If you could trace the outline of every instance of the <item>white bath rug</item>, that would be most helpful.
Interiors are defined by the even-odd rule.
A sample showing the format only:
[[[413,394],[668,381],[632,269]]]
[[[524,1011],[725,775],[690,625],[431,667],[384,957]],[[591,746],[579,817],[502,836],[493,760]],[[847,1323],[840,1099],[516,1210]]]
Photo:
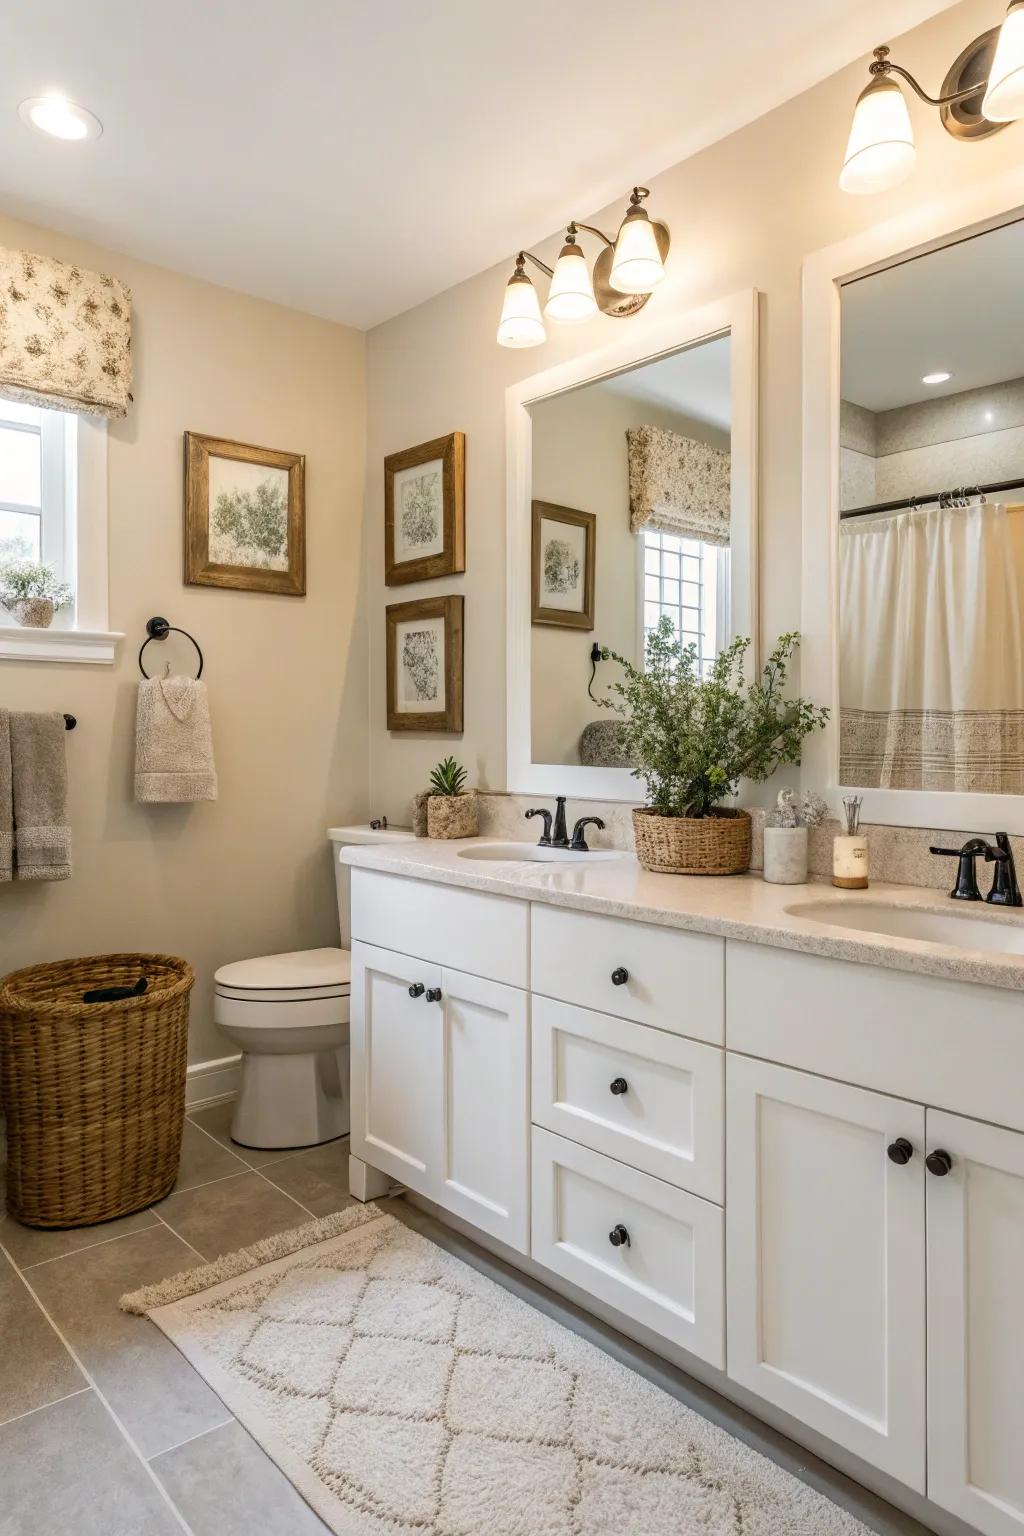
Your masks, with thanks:
[[[239,1274],[240,1267],[267,1255],[240,1255],[123,1302],[130,1311],[146,1309],[337,1536],[869,1536],[862,1523],[655,1386],[372,1205],[346,1209],[327,1229],[315,1224],[303,1235],[314,1244],[294,1251],[295,1235],[275,1240],[286,1255]]]

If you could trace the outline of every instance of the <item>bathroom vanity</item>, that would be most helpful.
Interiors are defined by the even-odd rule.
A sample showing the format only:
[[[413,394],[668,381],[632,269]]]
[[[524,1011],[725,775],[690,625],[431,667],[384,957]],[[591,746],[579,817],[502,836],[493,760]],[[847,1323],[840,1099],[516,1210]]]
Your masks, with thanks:
[[[631,857],[558,865],[486,857],[486,844],[418,844],[341,852],[352,869],[352,1146],[355,1189],[370,1197],[395,1180],[533,1271],[669,1355],[782,1423],[814,1432],[808,1443],[837,1446],[990,1536],[1024,1531],[1024,1287],[1024,924],[1019,916],[974,909],[960,945],[948,897],[919,889],[876,886],[862,898],[825,887],[773,888],[754,878],[691,880],[645,874]],[[972,926],[985,922],[985,950]]]

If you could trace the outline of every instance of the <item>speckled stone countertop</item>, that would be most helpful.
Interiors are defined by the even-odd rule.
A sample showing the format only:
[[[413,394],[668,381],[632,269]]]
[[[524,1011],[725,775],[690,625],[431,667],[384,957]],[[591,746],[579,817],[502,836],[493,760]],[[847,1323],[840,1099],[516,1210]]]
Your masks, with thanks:
[[[864,892],[838,891],[822,879],[798,886],[767,885],[758,874],[729,877],[692,877],[652,874],[642,869],[633,854],[596,862],[557,864],[460,858],[460,849],[485,845],[487,839],[441,842],[424,839],[390,846],[344,847],[340,858],[351,866],[621,918],[933,976],[1024,991],[1024,911],[1008,912],[980,903],[955,903],[945,894],[917,887],[877,883]],[[825,921],[793,910],[812,902],[850,911],[884,907],[940,915],[951,923],[972,918],[962,944],[896,936]],[[983,922],[991,947],[980,948],[971,926]],[[1005,931],[1007,951],[997,950],[999,928]]]

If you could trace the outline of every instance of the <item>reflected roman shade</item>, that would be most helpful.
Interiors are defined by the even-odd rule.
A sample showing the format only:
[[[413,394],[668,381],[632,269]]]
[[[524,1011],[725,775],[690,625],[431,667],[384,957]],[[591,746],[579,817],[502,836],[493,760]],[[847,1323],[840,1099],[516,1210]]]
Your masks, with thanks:
[[[666,429],[646,425],[626,431],[628,457],[631,531],[635,533],[647,528],[727,547],[730,537],[730,453]]]
[[[131,399],[132,366],[130,336],[131,291],[120,280],[49,257],[0,247],[0,392],[9,399],[45,407],[109,417],[124,417]]]

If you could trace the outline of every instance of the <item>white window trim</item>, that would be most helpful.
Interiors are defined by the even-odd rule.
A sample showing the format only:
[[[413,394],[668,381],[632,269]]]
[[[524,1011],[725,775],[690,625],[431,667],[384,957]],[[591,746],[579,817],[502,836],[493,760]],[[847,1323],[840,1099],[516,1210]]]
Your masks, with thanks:
[[[730,546],[719,546],[715,562],[716,582],[713,604],[705,601],[701,609],[705,646],[713,646],[713,655],[718,656],[730,642],[735,632],[729,617],[731,594]],[[644,528],[636,536],[636,653],[642,662],[646,655],[646,636],[645,613],[646,591],[645,579],[646,575]],[[710,615],[714,616],[714,635],[710,633]]]
[[[123,633],[109,630],[108,601],[108,527],[107,426],[105,419],[82,415],[77,417],[77,453],[67,489],[68,518],[62,564],[65,572],[73,572],[76,600],[73,622],[69,626],[33,629],[6,622],[0,609],[0,660],[17,660],[113,664]]]

